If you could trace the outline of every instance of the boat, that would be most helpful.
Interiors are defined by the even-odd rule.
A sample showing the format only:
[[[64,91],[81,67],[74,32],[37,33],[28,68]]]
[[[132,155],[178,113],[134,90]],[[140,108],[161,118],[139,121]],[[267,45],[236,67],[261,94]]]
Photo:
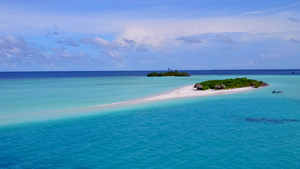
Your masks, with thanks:
[[[282,91],[275,91],[275,90],[271,93],[282,93]]]

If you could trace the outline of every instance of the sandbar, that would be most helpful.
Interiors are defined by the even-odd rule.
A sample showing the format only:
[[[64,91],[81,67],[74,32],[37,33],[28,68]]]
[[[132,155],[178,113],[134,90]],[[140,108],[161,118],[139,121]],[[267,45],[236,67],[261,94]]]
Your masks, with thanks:
[[[256,89],[252,87],[247,87],[231,89],[225,89],[217,90],[211,89],[203,91],[204,90],[198,90],[194,88],[194,85],[189,85],[187,86],[181,87],[177,89],[165,92],[160,94],[147,97],[143,98],[119,102],[101,105],[97,105],[100,107],[109,107],[113,106],[130,105],[144,103],[154,102],[166,100],[177,99],[181,98],[200,97],[218,95],[220,95],[233,94],[238,93],[251,91]]]

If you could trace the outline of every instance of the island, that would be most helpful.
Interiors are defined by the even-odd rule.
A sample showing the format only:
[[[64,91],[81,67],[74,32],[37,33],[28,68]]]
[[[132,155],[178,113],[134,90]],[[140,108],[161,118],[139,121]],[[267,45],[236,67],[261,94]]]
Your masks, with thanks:
[[[147,76],[149,77],[153,77],[157,76],[161,77],[166,76],[191,76],[191,75],[185,72],[178,72],[176,69],[175,71],[169,70],[171,71],[161,73],[153,72],[148,74]]]
[[[254,79],[240,78],[236,78],[234,79],[216,80],[210,80],[194,84],[194,88],[196,88],[199,90],[203,90],[214,89],[218,90],[223,89],[231,89],[245,87],[253,87],[255,88],[268,86],[268,84],[262,81],[252,80]]]
[[[244,78],[235,78],[237,79],[216,80],[212,80],[199,83],[195,85],[191,84],[190,85],[184,86],[160,93],[146,97],[129,100],[99,105],[87,107],[86,109],[90,109],[94,111],[106,110],[110,108],[122,107],[123,106],[155,102],[166,100],[185,98],[198,97],[202,97],[218,95],[224,95],[233,94],[252,91],[257,89],[258,87],[267,86],[269,85],[265,82]],[[227,89],[225,90],[218,90],[220,89]],[[213,90],[206,90],[211,89]]]
[[[94,110],[98,110],[116,107],[121,106],[131,105],[145,103],[156,102],[165,100],[176,99],[184,98],[197,97],[202,97],[218,95],[225,95],[238,93],[247,92],[258,89],[257,88],[251,87],[228,88],[227,90],[198,90],[194,88],[194,85],[187,85],[189,86],[185,86],[168,91],[155,95],[153,95],[146,97],[130,100],[112,103],[101,105],[96,105],[98,106],[90,107]]]

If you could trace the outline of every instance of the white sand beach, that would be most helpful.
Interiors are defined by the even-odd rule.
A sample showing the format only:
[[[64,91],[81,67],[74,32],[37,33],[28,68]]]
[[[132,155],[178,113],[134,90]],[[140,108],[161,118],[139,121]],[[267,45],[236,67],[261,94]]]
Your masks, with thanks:
[[[156,101],[163,100],[180,98],[195,97],[208,96],[215,95],[219,95],[232,94],[237,93],[250,91],[256,89],[252,87],[237,88],[235,89],[215,90],[211,89],[207,90],[198,90],[193,87],[195,85],[190,85],[188,86],[182,87],[171,91],[160,94],[155,96],[151,96],[143,99],[146,100],[151,100]]]
[[[120,102],[112,103],[111,104],[97,105],[100,107],[110,107],[115,106],[130,105],[142,103],[146,103],[159,101],[166,100],[182,98],[197,97],[220,95],[233,94],[238,93],[251,91],[256,89],[252,87],[247,87],[232,89],[215,90],[211,89],[203,91],[204,90],[198,90],[194,88],[194,85],[190,85],[188,86],[182,87],[177,89],[166,92],[156,95],[151,96],[144,98],[137,99]]]

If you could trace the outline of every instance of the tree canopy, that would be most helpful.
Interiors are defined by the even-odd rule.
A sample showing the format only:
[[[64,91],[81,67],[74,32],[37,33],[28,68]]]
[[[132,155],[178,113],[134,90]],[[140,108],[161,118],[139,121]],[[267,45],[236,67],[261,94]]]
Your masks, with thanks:
[[[198,90],[217,89],[230,89],[234,88],[247,87],[251,86],[257,88],[262,86],[263,87],[268,85],[268,84],[262,81],[252,80],[254,79],[240,78],[236,78],[234,79],[216,80],[210,80],[194,84],[194,88],[197,88]]]
[[[149,77],[158,76],[162,76],[160,77],[165,76],[189,76],[191,75],[185,72],[179,72],[176,70],[177,71],[172,71],[161,73],[153,72],[148,74],[147,76]]]

